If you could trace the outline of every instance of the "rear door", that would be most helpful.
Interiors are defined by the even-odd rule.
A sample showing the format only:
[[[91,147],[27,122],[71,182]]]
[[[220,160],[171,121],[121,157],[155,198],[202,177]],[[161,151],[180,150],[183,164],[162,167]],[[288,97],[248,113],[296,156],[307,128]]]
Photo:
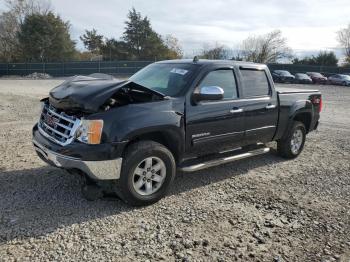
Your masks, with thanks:
[[[205,86],[218,86],[224,89],[224,99],[217,101],[202,101],[196,104],[192,103],[187,104],[186,109],[186,130],[187,152],[194,153],[197,155],[204,154],[211,152],[217,152],[229,148],[235,147],[242,142],[244,134],[244,115],[243,111],[240,107],[239,94],[237,86],[237,79],[233,68],[229,67],[218,67],[210,69],[195,87],[197,88]]]
[[[338,75],[334,75],[330,77],[330,81],[335,84],[338,84],[339,82]]]
[[[272,85],[271,78],[265,66],[261,68],[260,67],[239,67],[239,73],[242,89],[244,103],[241,106],[244,112],[245,144],[249,144],[259,142],[267,142],[272,140],[275,132],[278,119],[278,105],[277,94]]]
[[[342,80],[343,81],[340,75],[335,75],[334,77],[336,84],[342,84]]]

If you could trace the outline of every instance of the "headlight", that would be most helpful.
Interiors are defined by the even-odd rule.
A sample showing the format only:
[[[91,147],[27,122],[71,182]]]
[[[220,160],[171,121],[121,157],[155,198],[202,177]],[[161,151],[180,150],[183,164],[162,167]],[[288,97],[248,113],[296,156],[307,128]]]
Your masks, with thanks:
[[[84,143],[91,144],[100,144],[101,140],[103,125],[103,120],[88,120],[82,119],[81,124],[76,133],[76,138],[80,141]]]

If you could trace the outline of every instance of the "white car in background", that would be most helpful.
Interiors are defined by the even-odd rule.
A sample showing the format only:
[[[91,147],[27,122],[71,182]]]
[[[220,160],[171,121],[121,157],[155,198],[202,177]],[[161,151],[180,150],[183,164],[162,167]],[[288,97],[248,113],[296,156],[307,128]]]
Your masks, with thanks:
[[[336,74],[329,77],[328,78],[328,83],[331,84],[341,85],[346,86],[350,86],[350,77],[349,75],[341,74]]]

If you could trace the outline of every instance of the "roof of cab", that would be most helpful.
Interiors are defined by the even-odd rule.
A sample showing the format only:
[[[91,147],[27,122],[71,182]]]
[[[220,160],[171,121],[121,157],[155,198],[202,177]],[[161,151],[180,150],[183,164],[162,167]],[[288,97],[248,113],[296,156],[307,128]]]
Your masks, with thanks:
[[[262,67],[262,66],[266,67],[266,65],[265,64],[261,64],[250,62],[241,61],[229,60],[213,60],[203,59],[199,59],[195,62],[194,63],[193,59],[177,59],[173,60],[169,60],[159,61],[155,63],[177,63],[182,64],[187,63],[203,65],[214,64],[225,64],[230,65],[247,66]]]

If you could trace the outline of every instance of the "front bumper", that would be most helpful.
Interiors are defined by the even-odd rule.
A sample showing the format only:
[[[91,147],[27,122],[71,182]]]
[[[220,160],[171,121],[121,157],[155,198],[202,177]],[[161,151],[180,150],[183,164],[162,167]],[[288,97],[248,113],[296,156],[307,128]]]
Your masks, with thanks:
[[[49,150],[33,139],[33,144],[36,151],[43,160],[49,164],[60,168],[69,169],[77,169],[85,173],[91,178],[95,180],[110,180],[119,179],[120,175],[122,162],[122,158],[112,159],[114,160],[94,161],[84,161],[80,159],[66,156],[54,152]]]
[[[119,179],[121,170],[122,160],[121,154],[118,152],[123,144],[115,145],[96,145],[72,144],[64,147],[56,145],[45,138],[39,133],[36,125],[33,129],[33,142],[34,148],[40,158],[47,163],[53,166],[66,169],[76,170],[80,170],[94,180],[112,180]],[[119,150],[115,149],[118,147]]]

